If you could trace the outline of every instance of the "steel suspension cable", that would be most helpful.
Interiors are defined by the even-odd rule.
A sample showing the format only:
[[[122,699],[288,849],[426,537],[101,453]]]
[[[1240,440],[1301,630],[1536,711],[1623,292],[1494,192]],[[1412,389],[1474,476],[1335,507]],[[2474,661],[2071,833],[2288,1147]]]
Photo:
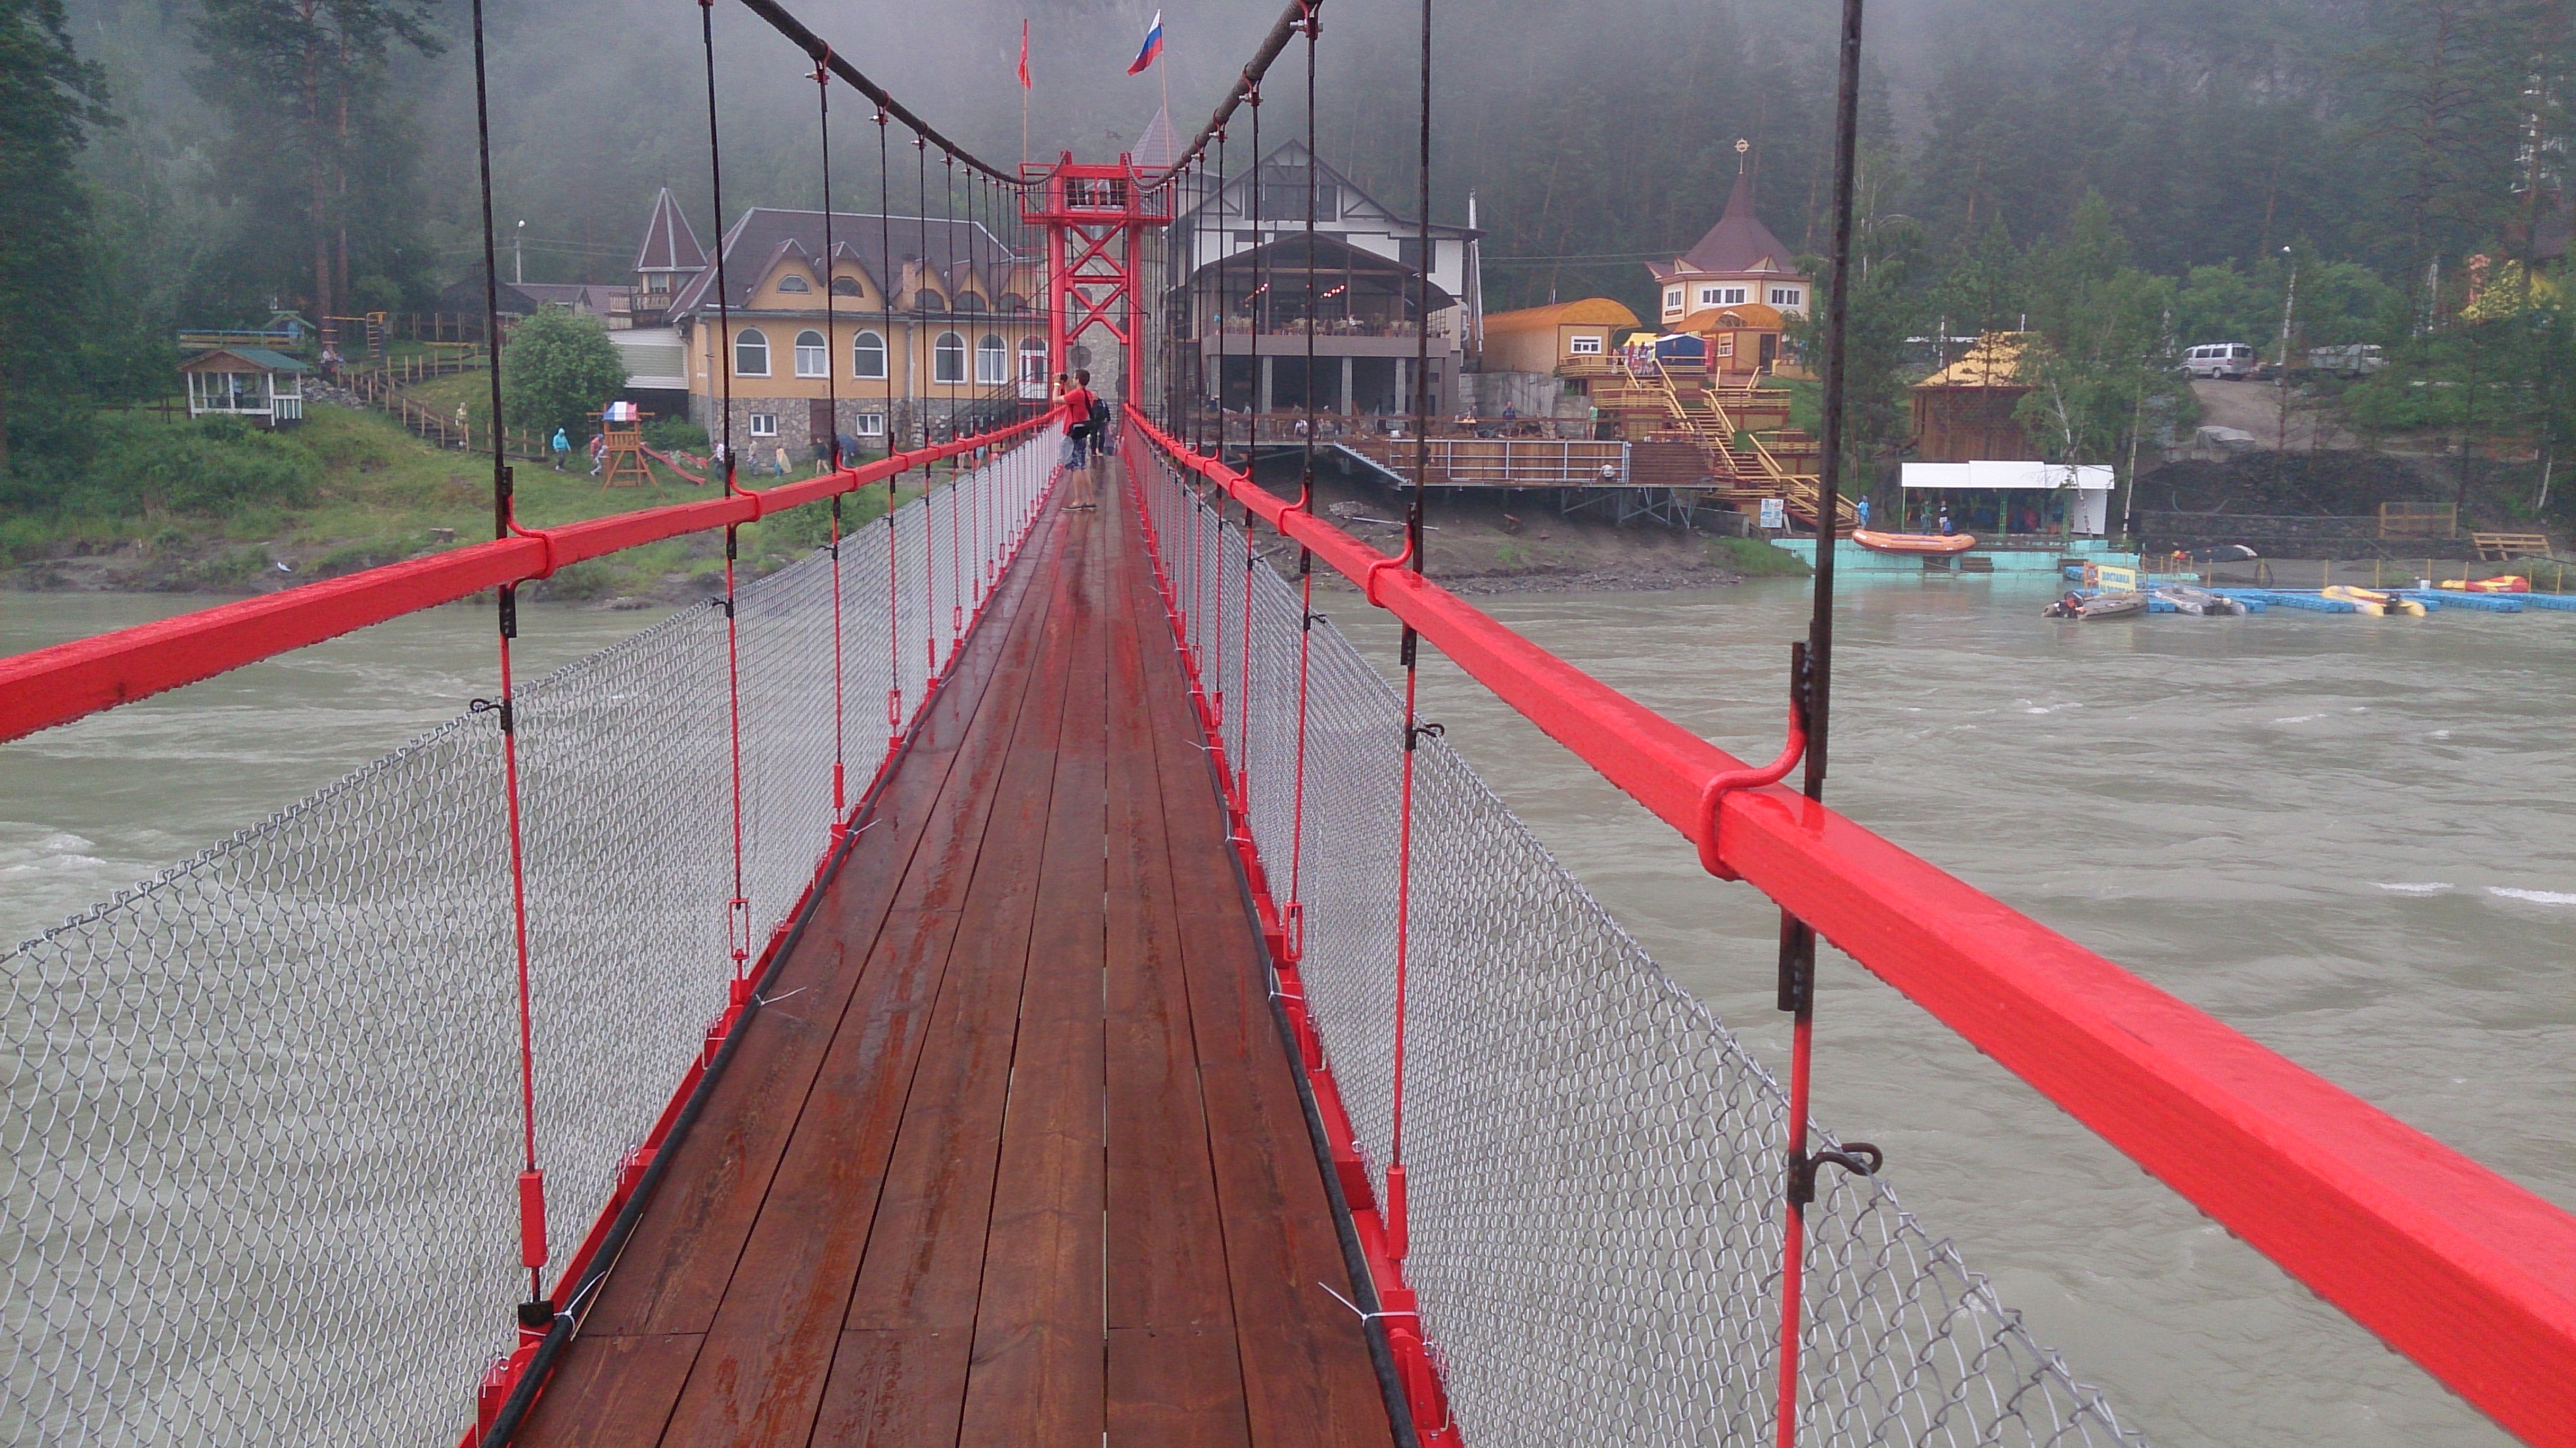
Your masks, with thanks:
[[[1401,763],[1393,1037],[1390,1160],[1387,1170],[1389,1251],[1400,1262],[1408,1253],[1409,1241],[1403,1151],[1410,954],[1410,900],[1415,755],[1426,728],[1418,722],[1418,634],[1408,623],[1401,636],[1401,661],[1405,671],[1403,752]],[[1413,378],[1416,466],[1408,517],[1404,560],[1417,575],[1424,573],[1424,503],[1428,478],[1430,399],[1428,372],[1428,300],[1434,256],[1430,215],[1431,67],[1431,0],[1422,0],[1420,28],[1420,110],[1418,170],[1419,231],[1416,286],[1417,359]]]
[[[1250,90],[1252,170],[1249,182],[1251,228],[1255,243],[1249,363],[1255,400],[1249,414],[1245,475],[1251,477],[1257,466],[1259,426],[1272,400],[1262,372],[1261,340],[1265,312],[1269,309],[1267,240],[1263,228],[1263,178],[1266,161],[1260,140],[1262,100],[1258,84],[1247,77],[1246,84]],[[1240,683],[1237,700],[1236,788],[1248,811],[1250,795],[1249,766],[1251,709],[1250,679],[1252,570],[1257,564],[1253,533],[1256,514],[1246,501],[1243,520],[1244,557],[1241,646],[1239,650]]]
[[[882,426],[890,457],[896,450],[892,341],[895,335],[895,288],[898,283],[891,248],[889,114],[881,103],[874,114],[880,137],[880,249],[878,288],[883,311],[884,343],[881,366],[885,407]],[[899,544],[898,505],[900,470],[887,474],[887,553],[889,690],[887,695],[888,759],[900,748],[904,722],[900,637]]]
[[[1863,0],[1843,0],[1839,48],[1830,276],[1824,343],[1816,572],[1802,679],[1792,680],[1806,739],[1802,793],[1821,803],[1826,775],[1836,553],[1838,548],[1847,328],[1853,220]],[[1808,1155],[1815,974],[1815,933],[1807,923],[1783,909],[1780,937],[1778,1007],[1793,1017],[1783,1208],[1782,1306],[1776,1429],[1778,1448],[1793,1448],[1796,1436],[1802,1326],[1806,1207],[1814,1198],[1814,1175],[1820,1161]],[[1855,1158],[1863,1143],[1852,1143],[1852,1150],[1832,1152],[1830,1159],[1850,1170],[1874,1171],[1878,1155],[1870,1147],[1866,1167]]]
[[[1316,254],[1318,212],[1316,190],[1316,45],[1320,30],[1316,0],[1306,6],[1306,112],[1307,184],[1305,230],[1306,254],[1306,375],[1304,409],[1305,434],[1298,510],[1312,515],[1318,419],[1315,404],[1316,331],[1318,318]],[[1301,541],[1299,551],[1300,627],[1288,894],[1282,917],[1287,956],[1292,963],[1303,959],[1302,856],[1312,628],[1313,555]]]
[[[525,877],[524,827],[516,743],[512,643],[517,633],[516,586],[506,583],[497,590],[499,699],[496,708],[501,737],[515,963],[523,1159],[517,1183],[522,1264],[528,1272],[529,1296],[517,1312],[522,1333],[545,1330],[555,1313],[543,1290],[542,1271],[549,1257],[543,1174],[538,1161],[535,1122],[531,973]],[[501,367],[502,342],[497,301],[497,258],[491,164],[485,27],[482,0],[473,0],[471,11],[478,138],[478,166],[486,284],[486,345],[489,359],[495,539],[507,538],[515,529],[513,475],[505,457]]]
[[[728,721],[732,832],[732,892],[727,911],[728,948],[732,959],[732,1003],[738,1007],[748,993],[752,927],[744,869],[739,637],[736,609],[738,525],[729,523],[725,531],[725,592]],[[718,334],[721,340],[724,464],[723,481],[726,497],[737,494],[736,460],[731,431],[732,409],[731,377],[735,369],[724,239],[720,229],[715,258]],[[700,0],[706,84],[712,202],[718,223],[722,227],[721,153],[712,26],[712,0]]]
[[[952,459],[950,483],[947,493],[951,524],[951,639],[949,655],[952,660],[962,639],[964,627],[963,526],[957,494],[959,469]],[[944,230],[948,262],[943,294],[952,335],[956,326],[957,220],[955,213],[955,155],[944,152]],[[961,435],[954,404],[952,400],[948,428],[951,440]],[[976,356],[980,342],[965,348],[968,358]]]
[[[843,468],[837,394],[836,262],[832,192],[828,93],[830,78],[828,63],[818,63],[812,75],[817,84],[822,191],[825,373],[828,422],[827,458],[830,472],[839,473]],[[831,561],[834,754],[832,774],[833,827],[836,833],[844,828],[846,812],[845,719],[841,550],[842,536],[842,494],[836,491],[831,498],[829,552]]]
[[[927,704],[931,681],[939,674],[939,652],[936,638],[935,519],[932,497],[935,461],[924,460],[921,500],[924,524],[923,582],[925,603],[924,618],[926,671],[923,704]],[[916,150],[917,227],[921,246],[915,261],[916,281],[925,281],[930,270],[927,205],[926,140],[917,130],[912,142]],[[939,386],[939,340],[934,336],[931,351],[931,386]],[[916,285],[914,300],[915,316],[927,318],[928,309],[920,303],[923,287]],[[920,424],[925,445],[933,435],[927,415]],[[944,278],[939,292],[944,314],[950,300]],[[917,354],[920,323],[915,321],[912,350]]]

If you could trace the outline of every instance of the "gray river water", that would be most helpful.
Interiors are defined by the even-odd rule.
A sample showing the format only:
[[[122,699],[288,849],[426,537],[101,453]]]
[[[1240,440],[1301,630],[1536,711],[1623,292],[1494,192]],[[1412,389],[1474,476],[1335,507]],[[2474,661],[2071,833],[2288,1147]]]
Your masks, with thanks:
[[[2576,616],[2449,613],[2408,621],[2298,614],[2063,625],[2038,619],[2045,586],[1912,580],[1854,588],[1841,614],[1832,801],[1868,825],[2556,1202],[2576,1209],[2576,705]],[[1817,1113],[1837,1130],[1882,1144],[1900,1194],[2136,1425],[2162,1444],[2488,1445],[2504,1436],[1885,986],[1835,955],[1818,994]],[[0,935],[19,939],[306,794],[492,691],[489,611],[452,605],[0,748]],[[1708,880],[1686,844],[1436,659],[1425,668],[1425,711],[1667,970],[1714,1005],[1766,1061],[1785,1060],[1785,1019],[1770,1008],[1775,912],[1747,887]],[[1805,585],[1774,581],[1710,591],[1502,597],[1488,609],[1608,681],[1748,758],[1777,749],[1787,641],[1804,630]],[[0,594],[0,653],[178,612],[190,600]],[[530,673],[609,643],[658,616],[530,608],[520,657]],[[1347,595],[1331,611],[1385,659],[1388,639]]]

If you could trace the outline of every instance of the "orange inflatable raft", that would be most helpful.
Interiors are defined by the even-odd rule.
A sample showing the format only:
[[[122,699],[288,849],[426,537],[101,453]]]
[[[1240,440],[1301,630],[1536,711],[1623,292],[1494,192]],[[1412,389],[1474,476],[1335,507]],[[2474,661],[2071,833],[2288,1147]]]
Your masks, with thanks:
[[[2521,576],[2505,575],[2482,580],[2442,580],[2437,585],[2439,589],[2477,593],[2527,593],[2531,591],[2528,579]]]
[[[1944,555],[1960,553],[1974,546],[1977,540],[1971,535],[1961,534],[1941,535],[1890,533],[1857,528],[1847,536],[1865,548],[1884,553],[1923,555]]]

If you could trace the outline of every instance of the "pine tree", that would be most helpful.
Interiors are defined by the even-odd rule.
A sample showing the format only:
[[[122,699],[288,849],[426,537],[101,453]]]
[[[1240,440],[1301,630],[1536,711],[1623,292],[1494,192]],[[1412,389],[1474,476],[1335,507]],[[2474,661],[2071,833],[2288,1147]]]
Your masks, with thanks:
[[[353,245],[364,261],[384,248],[385,232],[415,224],[408,198],[384,193],[407,182],[417,147],[389,113],[383,96],[391,59],[398,47],[431,57],[443,48],[428,26],[429,0],[204,0],[196,42],[209,63],[193,77],[197,90],[231,122],[218,167],[245,226],[232,268],[240,281],[293,285],[283,267],[287,250],[310,258],[308,301],[318,319],[347,305]]]
[[[110,124],[104,75],[96,65],[79,58],[72,44],[61,0],[0,0],[0,473],[8,469],[10,428],[24,401],[76,392],[81,339],[80,301],[89,209],[72,167],[90,128]]]

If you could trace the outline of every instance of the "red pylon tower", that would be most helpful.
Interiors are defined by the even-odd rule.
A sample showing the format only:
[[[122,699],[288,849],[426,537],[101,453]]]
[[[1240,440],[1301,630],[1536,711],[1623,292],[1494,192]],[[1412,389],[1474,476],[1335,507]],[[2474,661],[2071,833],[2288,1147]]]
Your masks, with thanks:
[[[1052,168],[1028,168],[1043,180],[1022,192],[1023,220],[1045,236],[1048,337],[1051,373],[1069,371],[1068,350],[1094,328],[1106,330],[1120,347],[1125,400],[1140,407],[1144,400],[1146,311],[1140,289],[1141,231],[1169,223],[1168,187],[1147,193],[1132,158],[1122,154],[1115,164],[1077,164],[1066,151]]]

